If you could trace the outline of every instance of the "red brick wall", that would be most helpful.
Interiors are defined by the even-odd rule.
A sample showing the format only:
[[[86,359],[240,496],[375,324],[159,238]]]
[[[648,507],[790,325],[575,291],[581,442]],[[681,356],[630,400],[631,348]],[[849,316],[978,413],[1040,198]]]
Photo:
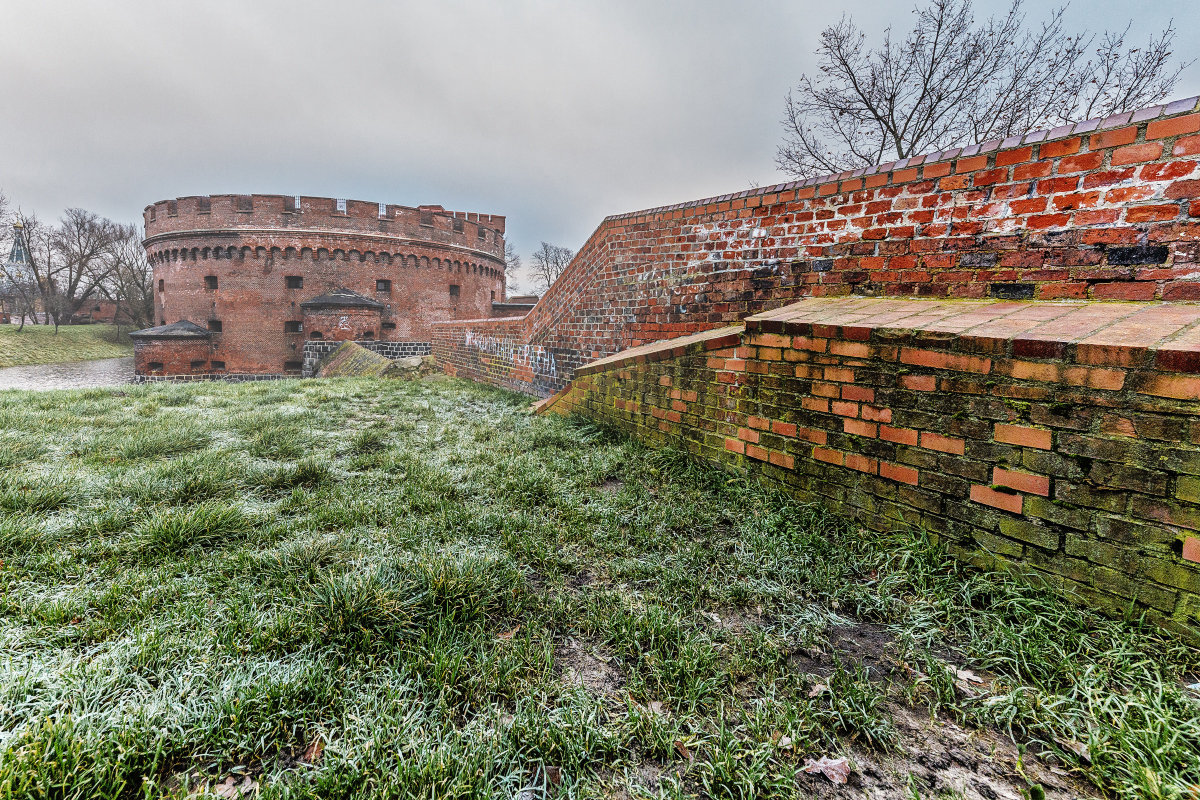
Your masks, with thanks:
[[[241,211],[237,195],[206,197],[188,197],[147,206],[145,247],[154,267],[156,324],[167,324],[186,319],[205,327],[209,319],[220,319],[223,331],[214,337],[215,357],[225,361],[230,372],[281,373],[286,362],[300,359],[304,335],[285,333],[285,322],[302,320],[300,303],[343,286],[385,304],[377,338],[390,341],[429,341],[432,320],[487,316],[492,302],[504,300],[504,217],[386,206],[382,218],[378,204],[348,201],[346,214],[335,213],[335,199],[301,197],[301,214],[285,210],[286,197],[255,195],[249,198],[251,211]],[[303,289],[288,289],[287,276],[303,277]],[[390,291],[377,291],[377,279],[391,281]],[[217,278],[217,289],[207,288],[206,275]]]
[[[1196,639],[1200,634],[1200,379],[1200,305],[1045,304],[816,299],[747,319],[745,334],[739,326],[635,349],[585,366],[565,391],[543,402],[544,410],[582,413],[657,445],[671,444],[710,461],[751,473],[878,529],[916,525],[943,540],[955,555],[978,564],[1005,564],[1030,571],[1078,600],[1117,614],[1131,607]],[[1077,342],[1055,341],[1054,330],[1075,332]]]
[[[379,310],[365,307],[352,307],[348,308],[328,308],[306,309],[303,316],[303,334],[295,334],[305,339],[319,338],[326,340],[341,341],[379,338],[381,317]]]
[[[174,375],[201,374],[211,372],[211,359],[220,357],[214,356],[209,340],[198,338],[194,339],[165,338],[161,339],[136,339],[134,346],[135,372],[140,375]],[[159,363],[163,365],[161,369],[151,369],[151,363]],[[192,366],[198,362],[198,366]]]
[[[1195,99],[913,159],[803,183],[797,182],[606,218],[516,332],[506,323],[451,323],[436,326],[435,354],[463,376],[487,378],[510,388],[541,393],[560,388],[579,364],[643,343],[718,327],[805,296],[877,295],[935,297],[1129,300],[1200,299],[1200,117]],[[546,353],[541,363],[555,366],[530,381],[503,373],[494,354],[483,354],[466,340],[486,341],[493,330]]]

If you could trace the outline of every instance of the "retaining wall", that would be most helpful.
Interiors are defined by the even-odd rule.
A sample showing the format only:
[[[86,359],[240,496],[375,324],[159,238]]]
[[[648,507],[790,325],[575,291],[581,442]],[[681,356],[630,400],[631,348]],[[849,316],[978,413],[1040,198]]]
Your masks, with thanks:
[[[569,388],[540,403],[544,411],[586,414],[656,445],[669,444],[773,483],[876,528],[917,525],[944,541],[954,555],[982,566],[1010,565],[1033,573],[1084,603],[1117,614],[1131,609],[1196,640],[1200,634],[1200,305],[927,301],[850,298],[809,300],[750,318],[740,325],[637,348],[581,367]]]
[[[1200,115],[1195,98],[1169,104],[841,174],[609,217],[596,229],[565,272],[521,321],[460,320],[432,325],[435,356],[452,373],[543,396],[562,387],[580,364],[644,343],[712,329],[804,297],[858,295],[1021,299],[1200,300]]]

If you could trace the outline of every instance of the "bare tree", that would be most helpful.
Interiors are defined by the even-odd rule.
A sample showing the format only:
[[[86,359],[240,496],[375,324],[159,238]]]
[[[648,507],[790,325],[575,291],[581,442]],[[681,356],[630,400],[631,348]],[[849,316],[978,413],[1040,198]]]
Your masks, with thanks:
[[[506,295],[511,295],[519,293],[519,281],[521,280],[522,262],[521,258],[512,243],[506,242],[505,246],[506,280]]]
[[[928,6],[916,9],[916,25],[903,41],[894,40],[888,28],[878,49],[869,49],[864,34],[848,16],[822,32],[817,75],[803,75],[798,86],[786,96],[783,143],[777,149],[776,166],[793,176],[807,178],[1007,136],[1146,106],[1169,95],[1187,65],[1171,59],[1176,31],[1172,23],[1142,47],[1126,47],[1129,26],[1119,33],[1065,32],[1064,6],[1052,11],[1048,20],[1035,28],[1027,27],[1022,0],[1013,0],[1007,14],[976,24],[972,0],[932,0]]]
[[[555,245],[542,241],[538,250],[533,253],[531,263],[533,278],[542,292],[546,291],[562,273],[574,257],[574,251],[568,248]]]
[[[14,228],[23,241],[28,262],[28,279],[36,289],[38,300],[47,318],[56,328],[70,320],[88,300],[95,296],[116,268],[114,248],[121,236],[121,226],[91,212],[76,208],[66,210],[59,225],[51,227],[43,223],[34,215],[16,214],[18,225]]]
[[[135,225],[117,225],[115,231],[115,238],[111,248],[112,270],[100,288],[101,293],[116,304],[115,321],[119,329],[123,319],[137,328],[149,327],[153,324],[154,312],[153,271],[141,244],[142,234]]]

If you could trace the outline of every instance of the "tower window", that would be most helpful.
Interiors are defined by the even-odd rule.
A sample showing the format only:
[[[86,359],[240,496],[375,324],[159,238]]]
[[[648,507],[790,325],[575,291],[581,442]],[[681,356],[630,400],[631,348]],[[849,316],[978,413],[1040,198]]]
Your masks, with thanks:
[[[158,284],[158,291],[163,293],[165,285],[165,281],[163,279],[159,279]]]
[[[376,292],[383,293],[390,293],[391,289],[391,281],[386,279],[377,279],[375,288]]]
[[[285,333],[300,333],[302,330],[302,325],[300,321],[292,320],[284,322],[284,329]]]
[[[204,277],[205,287],[208,290],[216,290],[218,287],[218,277],[214,275],[209,275]]]
[[[241,212],[252,212],[252,197],[249,195],[239,195],[236,199],[236,211]]]
[[[207,196],[198,198],[197,197],[196,208],[197,213],[202,213],[206,214],[211,213],[211,198]]]
[[[347,199],[336,199],[335,204],[335,209],[336,213],[343,213],[343,214],[347,212]]]
[[[460,218],[454,218],[452,222],[453,231],[459,233],[463,232],[464,228],[463,220]]]
[[[284,197],[284,211],[294,213],[299,212],[301,207],[300,196]]]
[[[210,319],[208,322],[208,330],[214,332],[221,332],[223,328],[221,320],[214,319]]]
[[[168,216],[178,216],[178,200],[169,200],[168,203]]]
[[[378,216],[381,218],[387,218],[387,204],[383,202],[378,202]]]
[[[206,363],[204,360],[194,360],[190,362],[190,368],[192,372],[200,372],[204,370]]]
[[[286,277],[286,287],[289,289],[299,289],[303,288],[304,280],[302,276],[297,276],[291,275]]]
[[[225,362],[223,361],[215,360],[211,362],[211,371],[225,371]]]
[[[453,284],[449,286],[449,297],[456,298],[460,296],[460,286]]]

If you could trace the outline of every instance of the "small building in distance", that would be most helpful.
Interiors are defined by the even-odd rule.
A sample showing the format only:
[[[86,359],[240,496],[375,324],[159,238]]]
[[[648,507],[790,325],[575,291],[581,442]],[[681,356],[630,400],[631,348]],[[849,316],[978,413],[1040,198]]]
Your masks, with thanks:
[[[332,198],[272,195],[212,195],[164,200],[145,207],[145,248],[154,271],[156,327],[135,333],[135,349],[150,354],[136,358],[136,373],[145,378],[195,376],[251,377],[301,374],[307,361],[329,348],[321,344],[353,339],[389,356],[429,354],[432,321],[500,316],[493,304],[505,305],[504,216],[448,211],[436,204],[414,207]],[[178,357],[166,354],[171,347],[180,350]],[[187,335],[175,324],[188,322]]]

